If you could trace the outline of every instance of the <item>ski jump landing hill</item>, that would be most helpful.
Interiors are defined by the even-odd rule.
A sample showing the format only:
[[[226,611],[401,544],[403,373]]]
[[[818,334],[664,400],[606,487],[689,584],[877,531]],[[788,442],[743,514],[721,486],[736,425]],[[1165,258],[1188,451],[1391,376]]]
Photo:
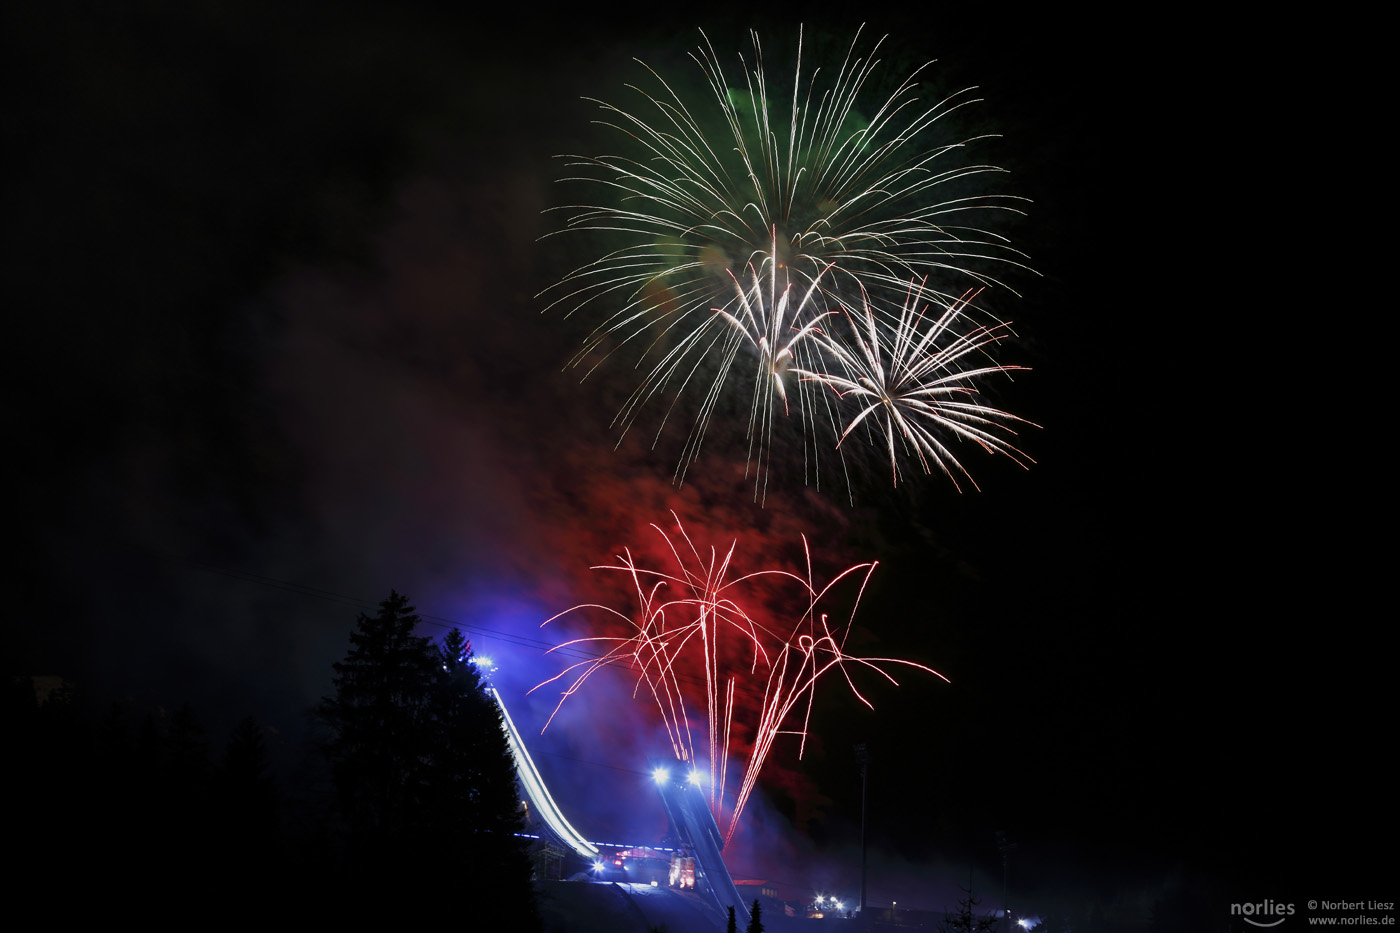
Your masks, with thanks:
[[[723,840],[702,789],[679,775],[680,768],[653,761],[652,769],[676,844],[693,852],[697,869],[696,892],[710,897],[723,915],[731,905],[739,918],[748,918],[748,909],[725,865],[721,854]],[[568,822],[546,786],[498,691],[489,686],[490,693],[498,704],[521,784],[536,813],[556,838],[591,863],[600,857],[599,850]]]

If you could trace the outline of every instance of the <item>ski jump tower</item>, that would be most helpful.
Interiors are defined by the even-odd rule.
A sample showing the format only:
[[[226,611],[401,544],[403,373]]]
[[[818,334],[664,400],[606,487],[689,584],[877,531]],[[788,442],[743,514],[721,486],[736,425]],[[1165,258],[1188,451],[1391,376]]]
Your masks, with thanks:
[[[679,769],[660,762],[651,762],[652,774],[659,787],[673,839],[693,853],[698,871],[695,888],[697,892],[708,893],[723,915],[728,907],[734,907],[738,917],[748,918],[748,907],[735,885],[722,857],[723,839],[705,795],[698,783],[675,775]]]

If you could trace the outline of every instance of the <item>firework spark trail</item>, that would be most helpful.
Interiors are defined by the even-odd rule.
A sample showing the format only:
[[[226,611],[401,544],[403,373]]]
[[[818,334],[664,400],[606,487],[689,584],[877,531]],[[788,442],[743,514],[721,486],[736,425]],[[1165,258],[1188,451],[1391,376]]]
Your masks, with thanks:
[[[899,474],[896,440],[904,451],[912,450],[926,474],[932,472],[931,460],[959,487],[955,469],[977,488],[976,483],[960,461],[925,423],[954,437],[972,441],[989,453],[1002,453],[1025,468],[1034,461],[995,431],[1015,436],[1011,422],[1037,427],[1033,422],[977,402],[976,380],[988,375],[1026,370],[1021,366],[992,364],[961,369],[963,358],[981,352],[1005,337],[1007,325],[961,327],[972,292],[945,306],[942,314],[920,331],[926,317],[921,307],[922,287],[912,283],[893,334],[878,326],[873,312],[867,303],[861,323],[853,323],[848,343],[819,332],[817,338],[829,354],[840,361],[845,377],[829,370],[792,370],[806,381],[832,388],[844,400],[855,400],[860,409],[847,423],[837,447],[866,419],[881,422],[894,481],[897,485]]]
[[[767,264],[766,274],[750,265],[748,269],[753,286],[747,290],[734,278],[737,306],[735,315],[720,308],[715,312],[741,334],[757,354],[748,436],[748,463],[754,466],[755,497],[761,502],[765,499],[773,425],[777,412],[775,399],[781,401],[783,414],[788,414],[789,402],[784,377],[796,367],[818,368],[823,364],[818,345],[813,339],[823,320],[837,312],[813,313],[809,307],[820,283],[820,273],[796,304],[792,304],[793,284],[786,281],[780,292],[777,263],[770,256],[763,261]],[[806,383],[798,381],[799,408],[807,422],[816,406]],[[762,281],[766,276],[769,288],[765,296]]]
[[[624,136],[633,154],[565,157],[583,172],[564,181],[589,183],[609,196],[596,203],[561,207],[571,214],[563,231],[580,230],[614,238],[619,244],[545,292],[569,312],[598,307],[604,313],[571,363],[589,374],[615,352],[636,352],[641,381],[619,410],[613,424],[624,437],[650,402],[666,401],[654,444],[688,389],[699,389],[701,398],[675,473],[680,482],[699,454],[706,431],[742,351],[758,357],[748,433],[750,463],[755,463],[756,499],[764,493],[775,420],[797,406],[807,479],[821,486],[823,435],[838,439],[840,418],[830,394],[784,385],[792,365],[861,384],[847,368],[861,369],[860,351],[829,354],[811,339],[824,315],[865,313],[885,332],[901,328],[901,297],[913,279],[944,303],[956,300],[938,284],[946,277],[971,279],[979,285],[1000,284],[988,269],[998,264],[1023,268],[1022,255],[975,219],[991,211],[1020,212],[1021,198],[956,190],[965,180],[1003,171],[996,166],[958,161],[967,146],[985,137],[933,141],[951,113],[976,102],[968,88],[929,106],[918,98],[918,69],[870,109],[859,103],[876,73],[881,39],[863,54],[858,30],[832,82],[804,69],[801,30],[789,102],[773,98],[756,32],[751,62],[741,54],[742,82],[731,84],[707,35],[692,57],[710,93],[694,103],[645,63],[658,88],[654,93],[630,84],[645,104],[638,113],[591,98],[606,114],[599,122]],[[920,457],[939,445],[927,426],[908,432]],[[835,441],[848,487],[851,479]],[[961,321],[973,310],[965,299]]]
[[[598,604],[581,604],[544,622],[592,608],[626,621],[632,631],[627,637],[594,636],[572,640],[559,647],[593,644],[609,645],[604,656],[577,663],[533,689],[569,678],[553,714],[596,672],[610,665],[624,664],[637,673],[634,698],[645,684],[660,712],[676,757],[694,764],[696,757],[682,681],[696,651],[702,655],[708,738],[711,807],[719,822],[725,808],[725,792],[739,692],[761,699],[751,722],[753,739],[729,813],[726,843],[731,839],[778,735],[799,735],[799,759],[805,750],[817,681],[834,668],[839,669],[853,693],[866,706],[874,708],[857,687],[846,665],[871,668],[892,683],[898,683],[886,668],[898,664],[947,678],[923,664],[892,658],[865,658],[845,653],[844,647],[875,562],[849,566],[819,590],[814,583],[810,549],[803,535],[806,577],[784,570],[763,570],[739,575],[732,566],[738,539],[722,552],[711,547],[705,557],[675,516],[680,543],[655,524],[677,566],[674,572],[639,567],[628,550],[616,563],[592,569],[627,573],[638,606],[632,614]],[[759,622],[739,600],[739,589],[762,578],[772,578],[800,590],[796,623],[782,632]],[[861,579],[849,619],[837,637],[818,608],[839,582],[857,575]],[[721,642],[737,635],[744,639],[749,669],[728,667]],[[668,586],[680,592],[675,598],[662,597]],[[754,684],[747,689],[739,686],[746,676]]]

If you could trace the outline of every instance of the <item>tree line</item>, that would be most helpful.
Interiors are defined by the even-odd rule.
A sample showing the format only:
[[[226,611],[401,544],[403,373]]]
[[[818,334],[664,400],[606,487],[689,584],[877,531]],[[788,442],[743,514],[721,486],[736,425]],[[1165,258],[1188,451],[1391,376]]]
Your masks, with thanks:
[[[67,686],[36,691],[33,678],[12,673],[5,680],[4,713],[13,747],[11,841],[24,844],[30,894],[83,879],[114,891],[172,890],[218,894],[282,891],[283,903],[356,918],[433,916],[445,897],[466,917],[495,918],[514,931],[539,929],[514,769],[499,707],[488,691],[463,634],[455,628],[437,643],[415,633],[421,621],[406,597],[394,592],[374,614],[357,617],[345,658],[333,665],[332,691],[311,712],[318,734],[289,795],[272,774],[264,729],[250,717],[237,724],[218,755],[211,755],[210,742],[189,704],[133,723],[126,708],[115,703],[104,716],[91,717]],[[244,897],[219,901],[227,910],[253,903]]]

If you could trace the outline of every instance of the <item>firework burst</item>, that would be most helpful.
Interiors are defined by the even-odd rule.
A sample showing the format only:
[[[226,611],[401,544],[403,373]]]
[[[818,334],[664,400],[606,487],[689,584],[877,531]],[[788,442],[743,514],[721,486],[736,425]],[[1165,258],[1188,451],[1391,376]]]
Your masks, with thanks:
[[[660,712],[674,756],[683,762],[697,762],[695,732],[703,730],[707,739],[710,803],[718,822],[727,809],[726,843],[732,837],[769,754],[780,734],[799,736],[799,758],[805,748],[817,682],[837,669],[861,704],[874,708],[853,681],[850,668],[868,668],[897,685],[889,669],[903,665],[947,679],[931,668],[907,660],[855,656],[844,649],[860,599],[876,563],[850,566],[819,589],[814,583],[810,553],[804,536],[805,576],[780,569],[739,574],[733,566],[737,540],[725,550],[697,548],[676,517],[676,537],[654,524],[672,558],[672,569],[656,570],[639,566],[629,549],[614,563],[593,569],[626,574],[635,602],[630,612],[598,604],[577,605],[543,624],[573,613],[599,611],[625,624],[627,635],[574,638],[558,648],[587,646],[603,654],[572,665],[533,689],[563,682],[556,713],[598,670],[619,665],[635,675],[634,696],[650,697]],[[763,579],[789,586],[795,622],[760,621],[752,586]],[[835,586],[848,579],[859,582],[848,622],[835,628],[820,608]],[[687,693],[704,692],[705,721],[693,723]],[[726,794],[731,761],[736,761],[737,788],[730,797]],[[738,747],[737,731],[750,736],[747,749]],[[703,680],[691,673],[703,669]]]
[[[604,125],[619,132],[624,154],[568,158],[576,180],[603,196],[598,203],[570,205],[566,230],[589,231],[611,247],[551,289],[552,307],[594,312],[601,317],[572,362],[587,374],[612,354],[632,354],[642,378],[613,423],[625,435],[650,402],[665,407],[657,437],[686,390],[699,392],[700,402],[676,471],[679,480],[699,453],[707,427],[725,390],[744,381],[734,370],[740,358],[755,360],[748,434],[750,464],[755,464],[756,496],[762,496],[776,418],[795,418],[801,430],[807,479],[821,485],[823,456],[843,438],[839,415],[827,394],[802,388],[792,371],[833,375],[832,388],[866,364],[861,348],[815,337],[828,314],[864,315],[885,332],[880,345],[897,343],[910,281],[944,303],[962,300],[959,322],[971,322],[974,310],[962,292],[997,283],[994,271],[1024,258],[986,224],[995,211],[1018,211],[1023,198],[969,193],[967,185],[1001,169],[962,158],[974,138],[940,137],[954,111],[976,101],[969,88],[931,104],[919,98],[918,69],[888,95],[870,102],[881,41],[863,52],[859,32],[833,76],[806,70],[799,31],[797,61],[790,87],[777,88],[768,81],[758,35],[752,34],[752,59],[739,55],[741,79],[732,83],[707,37],[691,58],[700,67],[708,93],[693,100],[650,68],[651,90],[635,87],[642,106],[634,111],[600,101]],[[981,326],[999,332],[1000,321],[980,313]],[[914,447],[925,457],[937,446],[922,439]],[[930,434],[949,426],[936,420],[920,428]],[[970,332],[966,337],[985,350],[989,342]]]
[[[1006,440],[1016,422],[1038,428],[1033,423],[978,401],[978,382],[985,376],[1022,370],[1027,367],[990,363],[968,367],[965,359],[974,354],[985,356],[987,349],[1005,337],[1006,325],[975,325],[964,320],[971,292],[944,306],[942,314],[926,323],[924,293],[913,283],[894,328],[882,328],[868,302],[845,342],[817,330],[814,337],[840,366],[821,370],[792,370],[804,380],[832,388],[854,413],[849,416],[837,447],[862,425],[874,422],[874,433],[884,438],[894,482],[898,484],[900,459],[911,454],[927,474],[938,468],[959,488],[957,473],[977,487],[970,474],[941,438],[949,437],[970,441],[989,453],[1002,453],[1025,468],[1032,460]]]

